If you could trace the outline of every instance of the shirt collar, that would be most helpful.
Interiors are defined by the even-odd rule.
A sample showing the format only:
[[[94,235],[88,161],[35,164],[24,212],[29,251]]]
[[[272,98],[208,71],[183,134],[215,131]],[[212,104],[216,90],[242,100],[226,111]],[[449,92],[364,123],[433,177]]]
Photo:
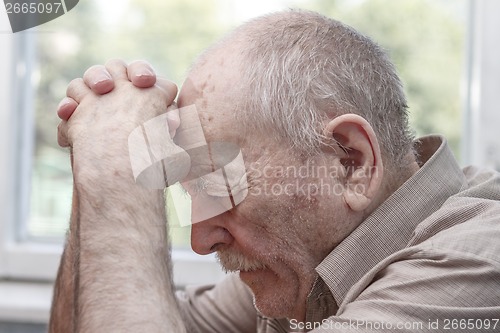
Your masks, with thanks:
[[[464,176],[444,138],[440,136],[429,136],[421,139],[416,143],[417,152],[424,164],[419,170],[382,204],[329,254],[315,269],[324,283],[316,283],[308,299],[308,308],[318,303],[311,298],[317,298],[319,292],[315,289],[322,285],[331,292],[335,301],[338,306],[343,302],[345,295],[356,282],[379,262],[390,255],[405,247],[412,235],[417,225],[441,206],[447,198],[459,191],[465,180]]]

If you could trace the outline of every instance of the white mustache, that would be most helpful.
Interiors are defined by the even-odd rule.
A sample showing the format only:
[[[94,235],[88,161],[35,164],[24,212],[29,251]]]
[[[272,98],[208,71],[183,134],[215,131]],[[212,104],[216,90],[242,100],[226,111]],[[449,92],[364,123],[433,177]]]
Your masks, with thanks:
[[[250,259],[239,253],[233,252],[233,253],[227,250],[221,250],[216,252],[216,257],[219,262],[226,273],[240,271],[253,271],[266,268],[266,265],[259,261],[254,259]]]

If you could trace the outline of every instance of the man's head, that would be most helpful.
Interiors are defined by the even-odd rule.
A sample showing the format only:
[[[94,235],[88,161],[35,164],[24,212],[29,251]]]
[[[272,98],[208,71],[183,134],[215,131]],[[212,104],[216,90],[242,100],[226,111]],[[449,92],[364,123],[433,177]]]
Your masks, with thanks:
[[[290,11],[265,16],[246,23],[202,55],[193,68],[180,93],[179,106],[196,104],[207,140],[236,143],[242,150],[246,164],[249,194],[239,206],[223,214],[192,226],[192,248],[202,254],[217,251],[221,262],[228,270],[240,271],[240,277],[254,292],[257,307],[267,316],[303,319],[307,296],[316,278],[315,267],[377,207],[410,173],[412,137],[408,130],[405,98],[398,77],[384,52],[370,40],[340,23],[310,12]],[[197,193],[191,193],[195,202]]]

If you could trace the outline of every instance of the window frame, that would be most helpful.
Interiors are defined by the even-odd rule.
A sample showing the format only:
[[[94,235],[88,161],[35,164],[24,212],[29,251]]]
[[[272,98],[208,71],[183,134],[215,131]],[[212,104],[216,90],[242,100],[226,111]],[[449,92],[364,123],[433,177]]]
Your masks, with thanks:
[[[468,0],[468,17],[466,54],[464,68],[464,81],[462,90],[463,98],[463,112],[462,165],[473,165],[500,170],[500,152],[498,130],[498,125],[500,121],[500,113],[498,109],[498,91],[500,87],[500,66],[498,60],[500,56],[500,39],[497,33],[500,29],[500,23],[498,19],[500,11],[500,2],[493,0],[476,1]]]
[[[50,304],[50,300],[46,296],[52,293],[52,285],[55,279],[64,244],[31,240],[27,239],[27,223],[29,216],[29,207],[34,137],[34,113],[33,103],[34,91],[29,83],[31,79],[30,70],[34,65],[35,54],[32,48],[36,33],[28,31],[14,34],[0,34],[0,44],[5,51],[0,56],[0,72],[7,74],[0,77],[0,143],[0,184],[6,184],[0,188],[0,320],[47,322]],[[172,260],[174,271],[173,279],[176,287],[181,288],[187,285],[200,284],[210,284],[222,279],[225,275],[217,263],[214,255],[200,256],[189,250],[173,248],[172,253]]]

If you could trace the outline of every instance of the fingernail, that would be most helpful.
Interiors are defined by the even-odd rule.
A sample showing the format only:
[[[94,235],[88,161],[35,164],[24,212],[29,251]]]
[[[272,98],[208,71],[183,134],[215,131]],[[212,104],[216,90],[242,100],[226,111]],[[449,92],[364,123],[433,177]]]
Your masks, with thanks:
[[[61,107],[62,109],[62,107],[67,105],[70,104],[71,100],[68,98],[66,97],[62,99],[58,105],[59,110]]]
[[[109,74],[102,72],[104,73],[100,73],[93,82],[94,85],[96,85],[105,81],[113,80]]]
[[[136,77],[153,76],[156,74],[151,70],[149,69],[145,69],[143,70],[139,73],[136,74]]]

